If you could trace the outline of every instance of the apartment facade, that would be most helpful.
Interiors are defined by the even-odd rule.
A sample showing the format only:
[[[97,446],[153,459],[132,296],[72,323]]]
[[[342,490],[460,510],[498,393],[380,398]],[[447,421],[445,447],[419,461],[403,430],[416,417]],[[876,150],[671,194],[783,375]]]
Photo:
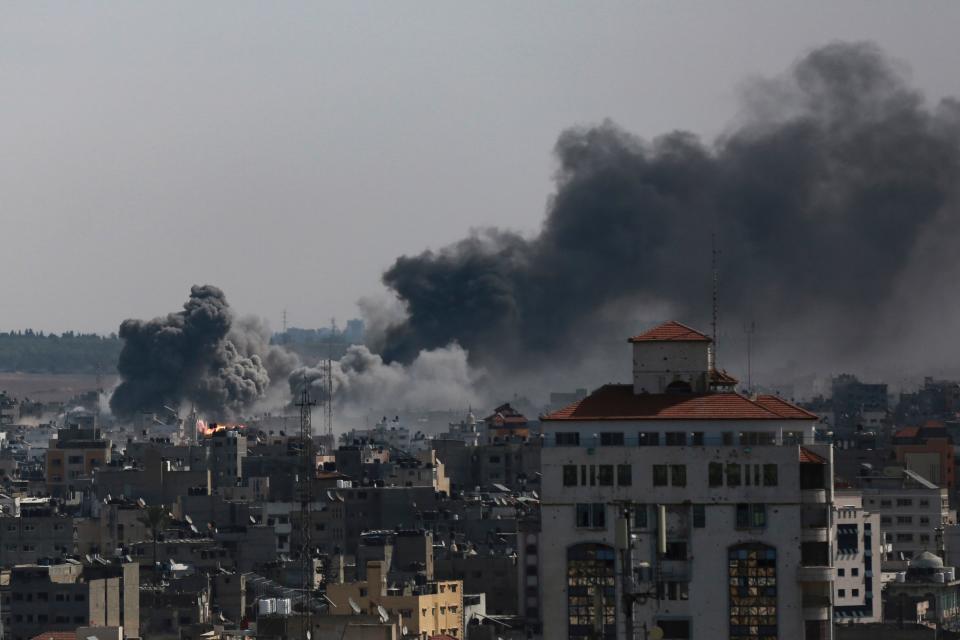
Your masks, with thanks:
[[[709,337],[677,323],[668,323],[634,339],[634,384],[603,386],[576,404],[543,417],[541,530],[539,545],[539,584],[544,614],[544,637],[570,640],[619,639],[659,627],[663,638],[729,638],[737,640],[784,638],[831,639],[833,581],[831,511],[833,498],[832,448],[814,442],[815,415],[770,395],[750,398],[711,386]]]
[[[863,505],[863,495],[858,491],[838,489],[835,493],[833,510],[834,558],[836,577],[834,585],[834,617],[838,624],[876,623],[882,621],[881,567],[885,546],[882,534],[879,514],[866,510]]]
[[[877,513],[880,517],[880,526],[886,543],[890,544],[890,552],[886,554],[883,566],[884,571],[900,571],[905,569],[909,561],[927,550],[943,558],[944,553],[942,532],[944,527],[956,523],[956,513],[950,509],[948,489],[939,487],[913,471],[893,468],[885,474],[865,475],[857,478],[863,493],[864,508]]]

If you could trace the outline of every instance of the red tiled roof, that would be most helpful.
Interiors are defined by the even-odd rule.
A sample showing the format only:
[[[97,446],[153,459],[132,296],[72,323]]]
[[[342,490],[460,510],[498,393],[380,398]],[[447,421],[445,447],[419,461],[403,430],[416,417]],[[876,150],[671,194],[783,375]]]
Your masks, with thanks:
[[[704,334],[681,323],[674,321],[668,321],[650,330],[635,336],[628,339],[628,342],[663,341],[698,342],[712,342],[711,338]]]
[[[566,407],[543,417],[544,421],[578,420],[795,420],[817,420],[816,416],[780,399],[771,402],[766,395],[763,402],[753,400],[734,392],[699,394],[634,394],[632,385],[611,385],[601,387],[585,398]]]
[[[893,438],[914,438],[918,436],[920,431],[918,427],[905,427],[895,432]]]
[[[730,375],[726,370],[714,368],[710,370],[710,382],[712,385],[725,386],[734,386],[738,384],[739,380]]]
[[[774,395],[759,395],[755,397],[754,401],[784,418],[797,419],[818,420],[819,416],[779,397]]]
[[[799,459],[800,463],[826,464],[826,459],[811,451],[804,447],[800,447],[799,454]]]
[[[52,632],[44,632],[33,637],[31,640],[76,640],[77,635],[76,632],[50,631]]]

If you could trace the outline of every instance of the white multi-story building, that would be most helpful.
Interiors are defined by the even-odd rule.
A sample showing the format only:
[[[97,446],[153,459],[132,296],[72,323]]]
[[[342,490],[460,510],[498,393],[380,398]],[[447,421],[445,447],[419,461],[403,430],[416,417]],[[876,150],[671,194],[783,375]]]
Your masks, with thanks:
[[[862,492],[853,490],[837,490],[834,497],[833,520],[833,535],[835,542],[834,564],[836,575],[834,586],[834,617],[838,624],[873,623],[882,621],[881,566],[885,545],[882,538],[879,514],[864,509]]]
[[[603,640],[643,638],[657,626],[666,640],[680,638],[750,640],[831,638],[833,567],[831,513],[833,497],[831,448],[813,442],[817,416],[773,396],[748,397],[729,391],[730,376],[708,370],[710,338],[673,321],[633,338],[633,384],[603,386],[581,401],[544,417],[539,574],[545,638],[560,640]]]
[[[956,512],[950,509],[948,489],[939,487],[913,471],[892,466],[880,474],[864,474],[856,479],[862,491],[864,507],[880,515],[880,526],[886,543],[891,546],[891,552],[885,555],[883,566],[884,571],[901,571],[905,569],[909,561],[925,551],[944,557],[942,533],[944,526],[956,523]]]

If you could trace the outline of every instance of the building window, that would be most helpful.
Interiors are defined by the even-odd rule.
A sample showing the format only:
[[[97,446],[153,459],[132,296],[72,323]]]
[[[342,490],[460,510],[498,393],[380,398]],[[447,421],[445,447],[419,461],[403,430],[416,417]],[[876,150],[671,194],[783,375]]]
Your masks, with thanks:
[[[920,499],[919,502],[919,506],[924,507],[929,507],[929,500],[927,499]]]
[[[838,589],[838,596],[839,598],[843,598],[846,597],[846,593],[845,589]]]
[[[777,622],[777,595],[776,552],[774,548],[759,544],[747,544],[731,547],[728,552],[729,616],[729,639],[734,640],[766,640],[778,637]]]
[[[671,479],[671,485],[675,487],[686,487],[686,465],[670,465]]]
[[[670,620],[658,619],[656,624],[663,632],[662,638],[665,640],[689,640],[691,637],[691,624],[689,620]]]
[[[667,432],[666,435],[666,446],[686,446],[686,432]]]
[[[776,464],[763,464],[763,482],[764,486],[778,486],[778,468]]]
[[[557,446],[579,446],[580,442],[580,434],[577,432],[558,432],[555,437]]]
[[[733,432],[722,432],[722,444],[725,446],[732,446],[734,442],[734,436]]]
[[[929,517],[925,516],[920,516],[919,521],[921,525],[929,525]]]
[[[852,589],[851,592],[851,596],[854,597],[859,597],[859,589]]]
[[[901,498],[896,500],[897,507],[898,506],[912,506],[912,499],[905,498]]]
[[[767,526],[765,504],[754,504],[740,503],[736,505],[736,527],[740,529],[755,528],[763,528]]]
[[[837,573],[838,577],[844,577],[845,575],[845,569],[843,568],[837,568]]]
[[[897,524],[912,524],[912,516],[897,516]]]
[[[638,435],[638,442],[639,446],[659,446],[659,433],[655,432],[640,432]]]
[[[637,529],[646,529],[648,526],[648,514],[647,505],[643,504],[638,504],[633,507],[633,526]]]
[[[891,507],[892,505],[892,501],[888,499],[881,499],[880,504],[881,507]]]
[[[614,480],[614,469],[613,465],[598,465],[598,484],[601,486],[613,486]]]
[[[694,504],[692,508],[692,519],[694,528],[703,528],[706,526],[705,519],[705,505],[701,504]]]
[[[709,487],[719,487],[723,485],[723,464],[719,462],[710,462],[708,469],[708,479]]]
[[[858,576],[859,576],[859,568],[854,567],[854,568],[851,569],[851,575],[855,577]]]
[[[912,542],[914,538],[913,539],[913,534],[909,533],[898,533],[895,538],[896,542]]]
[[[741,464],[729,463],[726,466],[726,482],[728,487],[737,487],[741,485]]]
[[[691,436],[690,441],[692,446],[703,446],[705,441],[704,438],[704,432],[694,432],[689,435]]]
[[[563,486],[577,486],[577,465],[563,465]]]
[[[632,466],[628,464],[617,465],[617,482],[618,486],[632,486]]]
[[[653,482],[653,486],[667,486],[667,465],[652,465]]]
[[[600,434],[600,441],[602,446],[624,446],[624,434],[621,432],[605,432]]]
[[[576,506],[576,526],[579,528],[605,528],[605,505],[602,503],[578,503]]]
[[[572,546],[567,551],[568,636],[569,640],[616,640],[616,592],[615,555],[613,547],[592,543],[585,543]]]

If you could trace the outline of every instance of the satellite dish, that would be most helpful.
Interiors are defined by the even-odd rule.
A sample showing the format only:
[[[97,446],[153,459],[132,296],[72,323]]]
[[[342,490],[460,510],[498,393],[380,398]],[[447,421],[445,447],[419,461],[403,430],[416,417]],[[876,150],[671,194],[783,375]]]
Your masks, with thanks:
[[[387,623],[389,619],[388,613],[382,605],[378,605],[377,610],[380,617],[382,623]]]
[[[359,606],[352,598],[348,598],[348,602],[354,614],[358,615],[362,612]]]
[[[193,521],[190,515],[185,515],[184,518],[184,520],[187,524],[192,525],[193,523]]]
[[[664,633],[663,629],[658,626],[654,626],[649,633],[649,640],[662,640],[664,637]]]

